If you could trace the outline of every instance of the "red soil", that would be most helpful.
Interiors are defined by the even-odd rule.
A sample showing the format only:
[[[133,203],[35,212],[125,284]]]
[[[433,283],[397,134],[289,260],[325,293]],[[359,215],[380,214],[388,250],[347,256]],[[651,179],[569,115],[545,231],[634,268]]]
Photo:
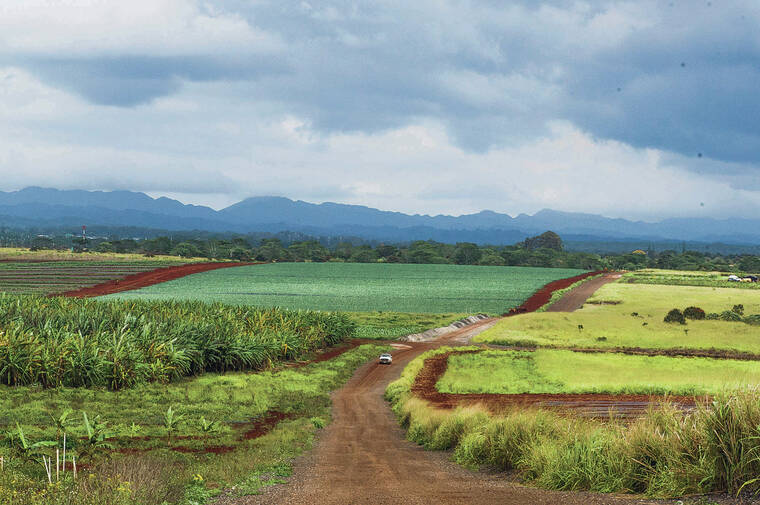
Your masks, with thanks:
[[[288,419],[292,419],[295,415],[274,411],[269,411],[262,417],[254,420],[248,423],[243,424],[242,428],[246,430],[240,437],[241,440],[249,440],[261,437],[270,431],[281,421]]]
[[[556,280],[545,285],[537,291],[521,305],[518,307],[510,309],[509,313],[503,315],[507,316],[511,316],[523,313],[533,312],[549,302],[554,292],[558,290],[565,289],[577,282],[596,275],[603,273],[602,271],[595,271],[568,278]]]
[[[127,276],[121,279],[113,280],[94,286],[66,292],[50,296],[62,296],[83,298],[99,296],[137,289],[176,279],[189,275],[217,269],[259,264],[262,263],[218,262],[208,262],[166,267]]]
[[[492,393],[470,394],[454,394],[437,392],[436,384],[446,371],[449,357],[452,353],[466,354],[480,351],[455,351],[434,356],[425,360],[423,368],[417,376],[411,389],[415,395],[429,402],[436,408],[452,409],[462,405],[482,404],[492,412],[502,412],[515,407],[534,407],[549,408],[597,418],[607,418],[612,412],[613,416],[626,418],[640,416],[648,410],[650,406],[667,403],[673,404],[685,410],[693,409],[697,401],[694,397],[676,396],[595,394],[496,394]]]

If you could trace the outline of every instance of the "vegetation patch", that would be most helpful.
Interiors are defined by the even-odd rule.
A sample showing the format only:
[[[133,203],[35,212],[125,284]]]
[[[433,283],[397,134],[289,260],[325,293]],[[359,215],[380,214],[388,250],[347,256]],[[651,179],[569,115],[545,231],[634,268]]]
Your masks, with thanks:
[[[117,393],[100,389],[62,388],[51,390],[36,387],[0,387],[0,429],[7,433],[0,442],[0,457],[4,457],[4,469],[0,473],[0,502],[22,505],[53,504],[81,505],[100,504],[179,504],[204,503],[223,489],[232,489],[237,495],[254,493],[285,478],[290,473],[290,460],[311,445],[315,431],[326,425],[330,418],[330,393],[344,383],[357,367],[386,349],[382,346],[364,345],[330,360],[301,367],[252,373],[209,374],[168,384],[143,384]],[[56,450],[63,454],[63,432],[66,436],[67,467],[56,480],[54,467],[50,485],[42,462],[42,456],[51,457],[55,466]],[[29,449],[20,448],[18,436],[19,428],[23,433]],[[76,459],[78,477],[73,479],[72,454]],[[83,419],[86,414],[90,425],[89,431]]]
[[[169,382],[186,376],[204,373],[263,369],[281,361],[304,359],[315,351],[343,341],[353,335],[356,325],[343,314],[279,309],[260,309],[193,302],[154,301],[106,302],[79,299],[0,295],[0,383],[11,385],[39,384],[45,387],[78,386],[94,386],[117,390],[148,382]]]
[[[433,328],[444,327],[469,315],[465,313],[435,314],[392,312],[374,311],[376,312],[356,312],[348,313],[348,317],[357,324],[355,337],[359,339],[375,339],[379,340],[394,339],[411,334],[419,333]]]
[[[519,345],[537,347],[572,348],[714,349],[739,351],[760,354],[760,344],[755,326],[744,324],[741,315],[735,322],[710,318],[710,313],[719,313],[734,305],[742,304],[746,314],[760,314],[760,292],[720,288],[634,284],[614,282],[601,287],[592,297],[592,301],[603,302],[611,300],[621,302],[613,305],[602,303],[594,304],[588,303],[581,309],[571,313],[531,313],[505,319],[474,338],[475,342],[505,345]],[[673,307],[675,299],[684,307],[700,307],[708,314],[705,320],[688,320],[686,325],[665,323],[663,318]]]
[[[431,450],[452,450],[454,460],[466,467],[516,471],[521,479],[547,489],[607,492],[642,493],[652,496],[669,497],[717,492],[754,494],[760,487],[757,477],[760,471],[760,438],[756,435],[760,421],[760,396],[752,391],[731,395],[718,395],[713,403],[686,414],[666,406],[626,424],[610,420],[603,422],[559,415],[548,411],[528,410],[511,410],[495,416],[478,405],[452,410],[438,410],[412,394],[411,389],[425,359],[448,350],[441,349],[420,355],[408,365],[400,379],[389,385],[385,394],[410,439]]]
[[[377,310],[419,313],[501,313],[519,305],[541,287],[552,281],[582,274],[583,270],[522,267],[507,267],[451,265],[316,263],[278,263],[213,271],[194,275],[134,291],[109,296],[125,299],[173,299],[211,301],[271,307],[275,306],[296,309],[359,311]]]
[[[629,355],[612,353],[584,353],[562,350],[541,349],[534,351],[486,351],[470,354],[453,354],[449,357],[447,370],[436,386],[438,392],[460,394],[478,393],[517,394],[527,393],[570,394],[606,393],[613,394],[695,395],[716,394],[726,391],[754,388],[760,385],[760,362],[703,358]]]

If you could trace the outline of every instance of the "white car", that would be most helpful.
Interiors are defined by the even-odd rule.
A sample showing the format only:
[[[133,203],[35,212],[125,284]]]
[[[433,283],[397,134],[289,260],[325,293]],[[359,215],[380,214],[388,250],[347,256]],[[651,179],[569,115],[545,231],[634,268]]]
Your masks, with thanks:
[[[379,364],[388,364],[388,365],[392,364],[392,358],[391,354],[385,353],[384,353],[380,355],[379,360]]]

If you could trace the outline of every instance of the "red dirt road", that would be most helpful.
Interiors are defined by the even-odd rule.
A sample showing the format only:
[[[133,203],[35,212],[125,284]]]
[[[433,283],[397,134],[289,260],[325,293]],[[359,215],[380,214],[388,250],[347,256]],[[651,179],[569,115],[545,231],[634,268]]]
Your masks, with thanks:
[[[587,299],[605,284],[612,282],[620,278],[622,274],[614,273],[607,273],[600,277],[589,280],[567,293],[546,309],[549,312],[572,312],[581,308]]]
[[[66,292],[50,296],[61,296],[82,298],[99,296],[137,289],[176,279],[189,275],[217,269],[259,264],[259,263],[219,262],[210,262],[208,263],[198,263],[167,267],[130,275],[118,280],[114,280],[94,286]]]
[[[423,351],[443,345],[461,342],[493,325],[495,320],[489,319],[455,331],[431,343],[411,343],[393,353],[394,363],[390,366],[371,363],[360,368],[346,385],[333,395],[333,421],[321,434],[315,448],[299,458],[294,465],[294,473],[288,485],[268,488],[261,495],[238,498],[222,497],[217,503],[242,505],[259,504],[330,504],[339,505],[356,504],[379,505],[398,504],[421,505],[456,504],[551,505],[560,504],[577,505],[646,503],[631,497],[582,493],[552,492],[521,486],[502,474],[488,474],[469,471],[448,461],[448,453],[430,452],[406,440],[403,431],[382,397],[387,384],[398,377],[405,366]]]

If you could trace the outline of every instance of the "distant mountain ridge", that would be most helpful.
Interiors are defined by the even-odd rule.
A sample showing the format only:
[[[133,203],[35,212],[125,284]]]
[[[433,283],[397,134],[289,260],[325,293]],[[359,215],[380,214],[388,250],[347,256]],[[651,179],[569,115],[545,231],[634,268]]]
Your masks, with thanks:
[[[533,215],[521,214],[515,217],[487,210],[462,216],[405,214],[400,212],[384,211],[364,206],[326,202],[317,204],[270,196],[248,198],[219,211],[204,206],[190,205],[165,197],[153,198],[141,192],[64,190],[30,187],[16,192],[0,192],[0,226],[17,227],[77,227],[83,224],[90,226],[130,226],[177,231],[197,230],[234,233],[296,231],[319,235],[352,235],[372,240],[403,241],[419,239],[431,239],[448,242],[465,241],[498,244],[513,243],[526,237],[550,229],[564,236],[586,237],[591,240],[673,240],[760,244],[760,219],[730,219],[690,218],[668,219],[655,223],[609,218],[591,214],[563,212],[545,209]]]

